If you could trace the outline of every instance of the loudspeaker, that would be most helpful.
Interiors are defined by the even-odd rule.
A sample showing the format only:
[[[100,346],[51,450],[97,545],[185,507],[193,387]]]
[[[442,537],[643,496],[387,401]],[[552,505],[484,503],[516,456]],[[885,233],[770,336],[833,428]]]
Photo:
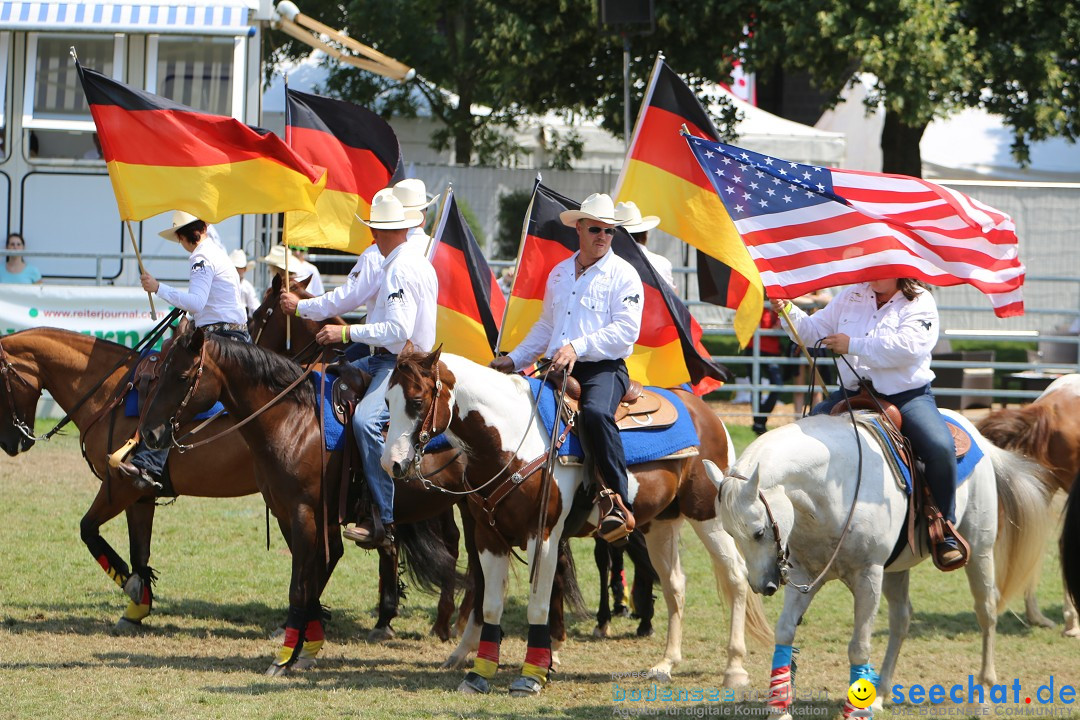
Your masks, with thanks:
[[[654,20],[654,0],[599,0],[600,25],[617,26],[637,25],[652,27]]]

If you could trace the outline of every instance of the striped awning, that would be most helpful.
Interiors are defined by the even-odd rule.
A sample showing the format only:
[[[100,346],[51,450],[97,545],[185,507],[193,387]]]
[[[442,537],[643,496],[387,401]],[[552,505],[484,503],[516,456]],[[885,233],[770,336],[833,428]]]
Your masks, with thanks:
[[[253,8],[252,0],[112,0],[107,2],[52,0],[14,1],[0,0],[0,30],[110,32],[210,35],[253,35],[255,30],[249,20],[249,9]]]

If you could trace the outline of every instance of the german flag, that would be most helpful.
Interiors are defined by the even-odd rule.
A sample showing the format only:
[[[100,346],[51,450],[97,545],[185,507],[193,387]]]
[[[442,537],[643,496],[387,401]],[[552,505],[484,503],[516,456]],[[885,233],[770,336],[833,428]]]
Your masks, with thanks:
[[[207,114],[113,80],[93,70],[76,65],[97,129],[122,220],[139,221],[167,211],[183,210],[213,224],[236,214],[280,212],[290,210],[313,212],[326,179],[323,168],[310,165],[271,132],[250,127],[230,117]]]
[[[388,186],[403,173],[400,145],[391,127],[374,112],[354,104],[288,89],[287,94],[286,139],[292,149],[309,162],[327,169],[326,188],[316,203],[316,214],[296,212],[285,213],[285,236],[289,245],[303,247],[327,247],[359,254],[373,242],[369,228],[356,220],[355,216],[369,217],[371,200],[376,192]]]
[[[704,394],[718,388],[732,377],[727,369],[712,362],[709,354],[700,343],[701,329],[682,302],[659,276],[628,233],[619,228],[612,242],[612,251],[630,263],[640,275],[645,294],[640,335],[627,365],[631,377],[645,384],[663,387],[673,387],[689,382],[697,394]],[[530,206],[527,227],[504,323],[501,346],[511,349],[521,342],[541,314],[547,278],[553,267],[580,249],[576,229],[562,224],[558,214],[565,210],[580,208],[579,204],[537,183]]]
[[[443,211],[434,236],[435,245],[430,258],[438,277],[437,323],[436,345],[442,344],[444,350],[483,364],[490,362],[494,356],[492,349],[497,343],[499,323],[505,308],[505,300],[502,292],[450,190],[443,204]]]
[[[617,201],[635,201],[645,214],[659,215],[661,229],[698,249],[699,288],[701,300],[736,309],[734,328],[740,345],[746,346],[757,328],[763,311],[764,292],[758,272],[729,215],[680,134],[684,124],[692,135],[716,141],[719,135],[701,104],[680,77],[663,62],[662,58],[657,58],[616,191]],[[715,260],[709,263],[701,253]]]

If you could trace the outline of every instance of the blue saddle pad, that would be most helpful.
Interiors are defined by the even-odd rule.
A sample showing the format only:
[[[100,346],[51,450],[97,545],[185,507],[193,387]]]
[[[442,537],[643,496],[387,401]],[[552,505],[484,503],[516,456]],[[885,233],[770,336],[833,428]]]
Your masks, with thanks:
[[[977,463],[983,458],[984,454],[975,440],[968,431],[951,417],[944,416],[945,421],[949,424],[960,429],[968,436],[971,443],[970,450],[962,457],[957,459],[957,487],[963,484],[972,473]],[[901,468],[906,487],[906,492],[910,495],[912,491],[912,481],[909,468],[902,462],[894,446],[887,442],[888,446],[897,466]],[[874,418],[872,422],[875,427],[875,431],[883,437],[887,437],[884,429],[878,420]]]
[[[344,447],[345,431],[344,425],[338,421],[333,411],[331,387],[338,376],[331,373],[327,373],[325,389],[326,394],[322,403],[322,409],[324,424],[324,436],[325,448],[329,451],[335,451],[340,450]],[[322,374],[314,370],[310,376],[317,398],[319,393]]]
[[[125,417],[139,417],[139,396],[137,388],[133,387],[126,395],[124,401]],[[211,417],[224,409],[220,402],[216,402],[210,409],[195,416],[194,420],[202,420]]]

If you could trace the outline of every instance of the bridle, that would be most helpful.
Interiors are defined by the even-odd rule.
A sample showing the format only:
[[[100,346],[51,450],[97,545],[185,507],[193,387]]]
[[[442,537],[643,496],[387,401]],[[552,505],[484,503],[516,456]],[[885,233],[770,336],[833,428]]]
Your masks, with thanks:
[[[207,342],[204,337],[196,366],[194,370],[194,377],[190,384],[184,397],[172,416],[168,419],[172,430],[171,436],[173,446],[179,448],[188,449],[178,443],[180,424],[178,419],[186,407],[194,397],[197,391],[204,369]]]
[[[34,441],[42,439],[34,435],[32,426],[23,421],[19,415],[16,406],[12,383],[12,377],[34,392],[41,392],[20,373],[11,362],[8,354],[1,343],[0,345],[0,370],[7,396],[12,425],[27,439]]]
[[[758,497],[764,506],[767,518],[771,527],[776,553],[776,562],[779,570],[781,587],[789,583],[789,572],[792,566],[789,559],[790,555],[789,548],[782,542],[779,526],[769,504],[762,491],[758,490]],[[729,472],[728,476],[748,483],[750,479],[736,472]]]
[[[434,390],[431,402],[423,416],[419,418],[410,435],[416,439],[413,445],[413,473],[422,481],[426,481],[421,471],[421,464],[423,460],[425,448],[431,439],[446,432],[452,420],[453,414],[449,402],[446,424],[442,429],[438,429],[437,412],[437,407],[443,387],[439,369],[439,362],[435,362],[434,367]]]

